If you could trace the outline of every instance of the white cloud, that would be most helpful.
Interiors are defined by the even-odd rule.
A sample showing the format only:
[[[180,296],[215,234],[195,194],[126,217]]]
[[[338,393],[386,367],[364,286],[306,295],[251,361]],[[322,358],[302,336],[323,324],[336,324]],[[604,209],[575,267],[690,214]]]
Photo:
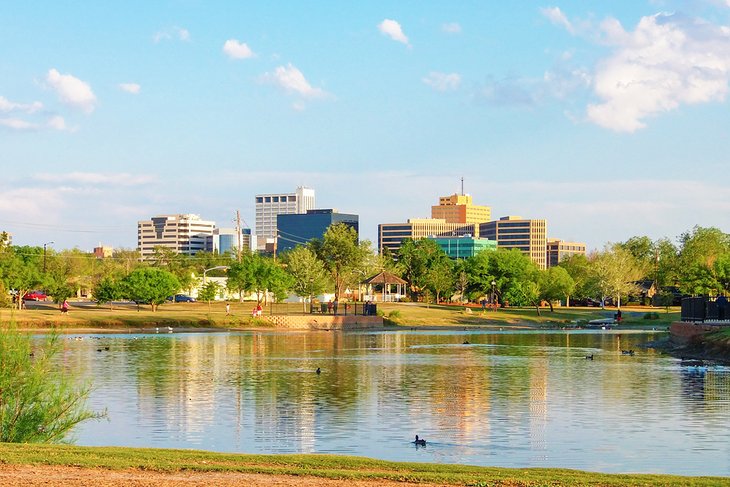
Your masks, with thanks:
[[[96,97],[92,91],[89,84],[69,74],[62,74],[55,69],[50,69],[47,74],[46,79],[46,83],[53,89],[54,89],[63,103],[81,110],[87,113],[93,112],[96,102]]]
[[[38,131],[46,129],[51,129],[61,131],[72,131],[66,125],[64,118],[60,116],[52,116],[44,122],[34,122],[17,118],[0,118],[0,126],[10,129],[14,131],[23,132]]]
[[[289,94],[296,94],[306,98],[314,99],[327,97],[328,93],[322,89],[313,87],[306,79],[301,71],[290,63],[286,66],[278,66],[273,73],[266,73],[260,78],[263,82],[272,84],[280,88]]]
[[[610,19],[601,24],[605,42],[615,47],[614,53],[599,63],[594,76],[593,89],[602,102],[588,105],[587,114],[589,120],[603,127],[622,132],[633,132],[646,126],[644,120],[648,117],[673,110],[684,104],[694,104],[725,100],[730,79],[730,28],[678,15],[658,14],[653,16],[643,17],[633,32],[625,32],[618,21]]]
[[[455,90],[459,88],[461,81],[461,76],[457,73],[450,73],[430,72],[426,77],[422,78],[422,81],[436,90],[442,92]]]
[[[546,8],[541,8],[540,11],[548,20],[555,25],[561,26],[565,28],[569,33],[574,34],[575,30],[572,24],[561,10],[559,7],[548,7]]]
[[[190,40],[190,34],[188,30],[184,28],[178,27],[174,27],[172,28],[163,30],[156,32],[153,36],[153,40],[156,44],[164,40],[167,41],[176,39],[185,42]]]
[[[0,126],[14,130],[19,131],[25,131],[36,130],[40,127],[37,124],[16,118],[0,118]]]
[[[2,96],[0,96],[0,112],[8,113],[17,111],[29,114],[35,113],[43,108],[43,103],[36,101],[29,104],[25,104],[13,102]]]
[[[127,173],[102,173],[80,172],[71,172],[67,173],[38,173],[33,176],[35,180],[46,182],[56,182],[60,184],[108,185],[113,186],[135,186],[149,184],[156,181],[156,177],[149,175],[135,175]]]
[[[123,91],[132,94],[139,94],[141,90],[141,86],[139,84],[135,83],[121,83],[117,86]]]
[[[246,43],[242,43],[235,39],[228,39],[224,44],[223,48],[223,52],[231,58],[234,59],[247,59],[255,56],[254,52],[250,48]]]
[[[443,24],[441,28],[443,32],[445,32],[451,34],[457,34],[462,32],[462,29],[459,23],[453,22],[449,22],[451,23],[447,23]]]
[[[383,34],[398,42],[408,45],[410,45],[407,36],[403,32],[401,26],[397,21],[389,19],[384,19],[378,26],[379,31]]]

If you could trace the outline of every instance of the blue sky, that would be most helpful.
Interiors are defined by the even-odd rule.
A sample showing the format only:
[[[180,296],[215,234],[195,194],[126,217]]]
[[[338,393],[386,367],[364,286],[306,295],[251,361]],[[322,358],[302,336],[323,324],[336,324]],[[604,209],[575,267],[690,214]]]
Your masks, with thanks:
[[[254,194],[292,191],[301,184],[315,188],[318,207],[360,214],[362,237],[376,241],[377,224],[429,216],[439,197],[459,191],[461,176],[475,203],[491,206],[495,217],[510,215],[548,219],[548,236],[587,242],[591,249],[636,235],[673,238],[699,224],[730,231],[730,113],[727,100],[730,75],[730,1],[503,2],[489,1],[335,2],[213,2],[184,0],[148,2],[0,2],[0,228],[14,233],[14,243],[90,249],[98,243],[129,248],[136,247],[136,222],[158,214],[195,213],[229,227],[238,208],[249,225],[254,226]]]

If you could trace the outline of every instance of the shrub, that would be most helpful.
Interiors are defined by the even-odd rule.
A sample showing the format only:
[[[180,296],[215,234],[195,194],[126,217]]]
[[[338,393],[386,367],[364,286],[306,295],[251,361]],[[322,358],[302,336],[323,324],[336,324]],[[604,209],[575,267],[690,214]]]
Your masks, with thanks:
[[[104,417],[106,413],[96,413],[86,408],[85,404],[90,392],[90,386],[77,384],[75,378],[61,370],[54,361],[54,357],[62,348],[57,334],[50,334],[41,345],[33,348],[30,335],[19,332],[12,324],[0,327],[0,442],[29,443],[57,443],[64,442],[65,438],[76,425],[87,420]]]
[[[389,312],[388,317],[388,318],[392,320],[396,320],[400,318],[401,316],[401,312],[398,310],[393,310]]]

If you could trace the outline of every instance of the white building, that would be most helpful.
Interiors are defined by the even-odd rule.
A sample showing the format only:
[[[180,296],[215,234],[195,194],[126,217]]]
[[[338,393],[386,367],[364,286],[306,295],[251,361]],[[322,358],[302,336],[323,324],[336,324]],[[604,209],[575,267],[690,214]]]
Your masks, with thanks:
[[[273,243],[277,234],[277,216],[280,214],[304,214],[311,209],[315,209],[315,193],[314,189],[305,187],[298,187],[295,193],[277,194],[260,194],[255,196],[256,206],[256,220],[255,224],[256,236],[259,248],[265,248],[267,243]]]
[[[168,248],[178,253],[193,255],[200,251],[209,250],[210,238],[214,234],[215,222],[202,220],[199,215],[191,214],[179,214],[175,215],[162,215],[153,217],[149,220],[138,221],[138,249],[144,259],[154,253],[154,248],[159,246]]]
[[[255,249],[255,240],[251,234],[250,228],[242,228],[240,236],[236,237],[236,229],[232,228],[214,228],[213,235],[209,237],[208,241],[207,250],[221,254],[227,251],[235,254],[239,246],[244,251],[251,251]]]

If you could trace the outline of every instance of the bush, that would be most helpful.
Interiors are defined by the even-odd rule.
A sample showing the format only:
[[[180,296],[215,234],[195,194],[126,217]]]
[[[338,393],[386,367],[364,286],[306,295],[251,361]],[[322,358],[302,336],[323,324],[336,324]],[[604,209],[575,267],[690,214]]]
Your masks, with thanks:
[[[73,377],[65,373],[54,362],[54,357],[62,348],[57,334],[50,334],[41,345],[33,348],[31,336],[20,332],[11,324],[0,327],[0,359],[2,363],[0,370],[0,442],[29,443],[57,443],[64,442],[65,438],[76,425],[87,420],[104,417],[106,413],[96,413],[86,408],[85,403],[90,392],[89,385],[78,385]]]
[[[389,312],[388,317],[388,318],[392,320],[396,320],[400,318],[401,316],[401,312],[398,310],[393,310]]]

